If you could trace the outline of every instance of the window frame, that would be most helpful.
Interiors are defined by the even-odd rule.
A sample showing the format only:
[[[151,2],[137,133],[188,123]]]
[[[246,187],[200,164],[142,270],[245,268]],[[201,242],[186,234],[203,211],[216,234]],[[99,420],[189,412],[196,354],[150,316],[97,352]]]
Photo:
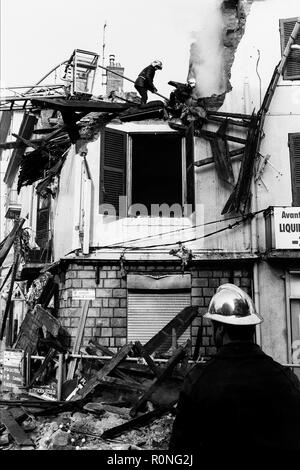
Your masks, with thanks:
[[[171,130],[150,130],[152,131],[144,130],[126,130],[108,127],[104,129],[102,136],[101,148],[99,189],[99,199],[100,205],[104,204],[103,190],[105,181],[104,180],[104,171],[105,163],[104,165],[105,151],[105,131],[106,129],[115,133],[123,134],[126,140],[125,147],[125,193],[124,197],[126,198],[126,213],[128,218],[133,216],[130,212],[130,208],[132,205],[132,161],[133,137],[138,134],[148,135],[146,134],[172,135],[176,133]],[[187,173],[187,154],[186,150],[187,142],[185,135],[181,135],[181,159],[182,183],[181,206],[183,210],[188,202]],[[194,213],[195,197],[195,186],[193,189],[193,211]],[[117,216],[119,217],[118,211],[116,211]],[[186,216],[183,212],[183,217],[187,217]]]

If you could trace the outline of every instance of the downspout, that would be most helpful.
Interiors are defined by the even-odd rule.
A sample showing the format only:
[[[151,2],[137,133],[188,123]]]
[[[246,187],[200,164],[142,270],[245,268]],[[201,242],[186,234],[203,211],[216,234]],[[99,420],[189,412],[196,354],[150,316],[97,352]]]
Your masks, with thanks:
[[[256,307],[259,313],[260,309],[259,276],[258,261],[255,261],[253,268],[253,292],[254,302]],[[251,221],[250,229],[251,243],[251,253],[253,254],[258,251],[258,220],[256,215]],[[248,77],[245,77],[244,84],[244,110],[245,114],[251,114],[252,110],[250,108],[250,94]],[[255,175],[253,174],[251,183],[252,201],[252,212],[256,212],[258,208],[257,189],[255,179]],[[261,326],[260,324],[256,326],[256,340],[257,344],[261,346],[262,344]]]
[[[89,254],[90,244],[90,237],[91,215],[91,202],[92,186],[92,182],[90,173],[86,159],[86,153],[87,152],[83,151],[79,154],[83,157],[83,163],[85,170],[86,178],[83,184],[84,194],[83,208],[84,212],[83,231],[83,246],[82,248],[83,254]]]

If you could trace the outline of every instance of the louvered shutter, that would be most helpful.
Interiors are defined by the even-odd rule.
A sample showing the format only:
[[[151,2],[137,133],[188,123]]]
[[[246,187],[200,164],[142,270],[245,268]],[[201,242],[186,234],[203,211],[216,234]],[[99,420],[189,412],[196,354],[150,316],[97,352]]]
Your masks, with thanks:
[[[42,248],[44,248],[49,240],[49,208],[42,208],[44,209],[39,209],[37,212],[37,217],[36,236],[36,243]]]
[[[187,129],[185,138],[186,144],[186,190],[187,198],[186,203],[192,206],[193,213],[195,209],[195,181],[194,158],[194,125],[192,122]]]
[[[283,77],[285,79],[291,80],[295,80],[300,79],[300,50],[291,50],[288,57],[286,65],[284,70]],[[285,48],[298,18],[291,18],[289,19],[281,19],[280,22],[281,47],[281,54],[283,54]],[[294,43],[300,45],[300,34],[299,33]]]
[[[115,209],[118,216],[119,213],[119,197],[126,195],[126,134],[124,133],[117,132],[111,129],[105,129],[103,134],[102,151],[101,174],[100,204],[111,204]]]
[[[290,152],[291,172],[292,186],[293,206],[300,206],[300,133],[295,133],[293,134],[289,134],[289,146]]]
[[[164,292],[158,291],[142,291],[134,290],[128,292],[128,341],[139,341],[143,344],[147,343],[150,339],[166,325],[183,309],[191,305],[190,291],[173,291],[168,290]],[[191,337],[191,329],[189,326],[184,333],[180,336],[178,343],[181,344]],[[163,350],[168,350],[171,345],[171,338],[169,344],[164,345]]]

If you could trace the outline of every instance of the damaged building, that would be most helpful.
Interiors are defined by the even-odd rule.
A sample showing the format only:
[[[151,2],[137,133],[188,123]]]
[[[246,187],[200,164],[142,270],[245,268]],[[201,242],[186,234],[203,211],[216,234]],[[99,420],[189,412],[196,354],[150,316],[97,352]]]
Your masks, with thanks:
[[[100,60],[97,54],[77,49],[65,65],[64,86],[50,89],[35,88],[22,97],[2,101],[0,153],[8,162],[4,177],[6,188],[5,216],[6,228],[0,248],[1,262],[2,316],[1,331],[2,351],[24,351],[27,359],[26,386],[33,385],[36,373],[42,374],[36,355],[44,357],[44,370],[57,354],[61,362],[58,400],[62,399],[62,382],[80,377],[77,370],[84,370],[80,356],[93,357],[101,352],[106,358],[103,375],[109,381],[114,367],[119,372],[113,380],[125,381],[126,368],[116,368],[126,358],[144,357],[144,365],[159,381],[181,362],[206,361],[215,354],[211,323],[202,318],[217,287],[228,282],[236,284],[251,295],[265,321],[256,329],[256,340],[266,352],[283,364],[299,364],[300,318],[300,270],[299,266],[300,214],[299,170],[300,144],[299,94],[300,86],[300,18],[273,12],[271,22],[263,2],[223,1],[221,13],[225,25],[222,31],[222,87],[208,97],[196,88],[192,101],[175,109],[160,98],[141,106],[135,92],[124,93],[124,69],[111,55],[107,70],[107,88],[105,97],[93,96],[93,79]],[[131,419],[149,401],[155,388],[144,388],[135,383],[139,395],[131,410]],[[101,368],[95,381],[84,372],[81,386],[83,399],[102,381]],[[257,24],[268,20],[270,36],[258,30]],[[198,78],[197,65],[191,61],[188,75]],[[175,404],[173,395],[163,409],[161,414]],[[198,50],[196,41],[191,52]]]

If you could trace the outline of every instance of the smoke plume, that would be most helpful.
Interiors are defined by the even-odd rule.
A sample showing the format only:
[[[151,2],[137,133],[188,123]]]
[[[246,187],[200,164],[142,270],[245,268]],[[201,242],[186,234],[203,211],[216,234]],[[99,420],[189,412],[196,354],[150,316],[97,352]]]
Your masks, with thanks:
[[[226,84],[223,60],[223,29],[224,27],[221,8],[223,0],[199,0],[202,4],[201,13],[199,20],[199,29],[192,32],[192,43],[190,49],[190,57],[188,78],[195,78],[197,83],[197,93],[198,97],[207,97],[216,94],[224,93]]]

